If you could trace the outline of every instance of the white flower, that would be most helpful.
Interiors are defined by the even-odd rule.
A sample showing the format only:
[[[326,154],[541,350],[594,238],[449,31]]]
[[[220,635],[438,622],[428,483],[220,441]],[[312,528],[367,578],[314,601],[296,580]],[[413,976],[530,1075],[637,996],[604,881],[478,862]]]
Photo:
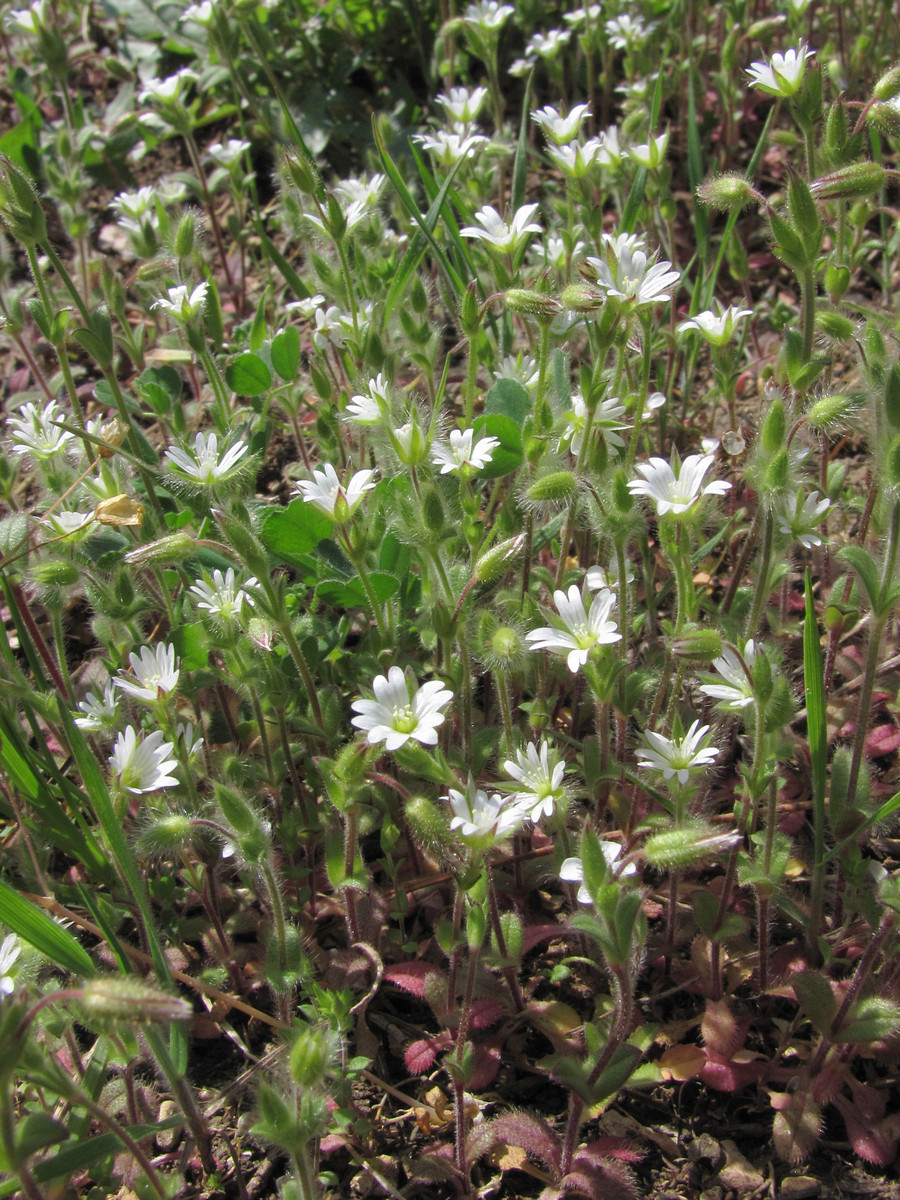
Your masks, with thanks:
[[[614,559],[606,570],[598,564],[588,568],[585,575],[585,583],[588,589],[593,592],[603,588],[611,588],[618,587],[619,575],[617,563]],[[626,573],[625,580],[626,584],[633,582],[635,578],[634,574],[626,562]]]
[[[232,138],[224,142],[216,142],[210,145],[207,150],[207,156],[218,165],[228,168],[240,160],[245,151],[249,150],[251,144],[246,140]]]
[[[578,587],[573,584],[566,593],[561,590],[554,591],[554,602],[565,628],[543,627],[527,633],[526,638],[535,650],[546,649],[566,655],[569,670],[574,674],[586,663],[594,647],[618,642],[622,636],[618,631],[617,623],[608,618],[616,597],[610,589],[601,589],[594,595],[589,614],[585,609],[584,599]]]
[[[451,167],[457,162],[468,157],[481,146],[488,144],[489,139],[482,135],[466,135],[459,132],[437,131],[429,135],[415,135],[414,139],[426,150],[433,154],[437,163],[442,166]]]
[[[654,261],[655,256],[649,258],[643,249],[633,249],[631,245],[623,243],[613,266],[599,258],[591,257],[587,261],[596,271],[598,284],[611,297],[619,299],[624,303],[632,303],[637,307],[670,299],[669,288],[680,279],[680,272],[671,269],[672,264],[667,260]]]
[[[387,676],[377,676],[373,682],[374,700],[362,699],[355,700],[351,707],[358,715],[352,718],[351,725],[366,732],[366,739],[372,745],[384,740],[386,750],[393,752],[412,738],[426,745],[437,745],[437,730],[446,718],[440,710],[449,704],[454,695],[440,681],[432,680],[420,686],[416,681],[408,682],[405,674],[398,666],[391,666]]]
[[[74,719],[75,726],[86,732],[103,732],[109,730],[116,723],[118,708],[118,695],[114,680],[110,679],[106,682],[102,697],[93,692],[88,692],[84,700],[78,702],[78,707],[84,715]]]
[[[590,893],[584,884],[584,870],[582,860],[577,857],[568,857],[562,862],[559,873],[561,881],[576,882],[580,885],[577,894],[578,903],[588,904],[592,902]],[[601,839],[600,848],[608,867],[612,869],[622,853],[622,847],[618,843]],[[618,879],[636,875],[637,869],[634,863],[628,863],[618,872],[613,872],[613,877]]]
[[[315,345],[320,349],[325,349],[329,342],[336,347],[341,346],[346,339],[347,333],[343,321],[343,317],[337,306],[331,305],[324,309],[320,308],[315,311],[315,320],[316,328],[312,335]]]
[[[557,108],[550,106],[531,112],[531,119],[541,127],[548,139],[552,141],[557,145],[563,145],[570,142],[577,136],[582,121],[591,113],[588,104],[583,103],[574,106],[566,116],[561,115]]]
[[[349,519],[358,507],[367,491],[376,486],[371,480],[376,472],[370,468],[355,473],[346,485],[342,484],[333,466],[327,463],[314,470],[314,477],[312,481],[302,481],[298,483],[296,491],[305,501],[313,504],[335,520],[341,523]]]
[[[196,74],[190,67],[184,67],[174,74],[163,80],[156,78],[148,79],[138,97],[140,103],[150,102],[164,107],[177,102],[186,86],[197,78]]]
[[[633,18],[626,13],[610,19],[606,21],[605,26],[608,38],[614,48],[623,50],[642,45],[654,27],[651,23],[648,27],[638,18]]]
[[[229,567],[224,575],[220,570],[214,569],[211,584],[205,580],[198,581],[190,587],[189,591],[197,597],[197,607],[208,611],[212,617],[224,622],[231,622],[239,619],[243,612],[244,604],[254,607],[254,601],[245,589],[257,586],[257,577],[251,577],[243,584],[237,587],[234,568]]]
[[[615,168],[620,164],[625,151],[620,147],[618,129],[615,125],[611,125],[600,135],[601,147],[597,160],[600,165],[607,168]]]
[[[40,408],[30,402],[19,407],[19,417],[7,417],[6,428],[12,442],[14,453],[21,455],[30,454],[39,459],[50,459],[65,449],[73,434],[58,427],[54,422],[66,419],[55,400]]]
[[[212,487],[225,481],[245,465],[239,463],[249,449],[245,442],[237,442],[222,451],[220,456],[217,434],[211,432],[207,434],[199,433],[195,435],[193,451],[189,452],[179,447],[168,448],[164,456],[180,471],[197,483]]]
[[[385,415],[390,412],[391,400],[390,384],[380,372],[375,378],[369,380],[367,392],[353,395],[345,410],[345,416],[363,425],[374,425],[380,423]]]
[[[14,991],[15,981],[11,971],[21,952],[21,948],[16,933],[10,933],[4,939],[0,947],[0,996],[9,995]]]
[[[154,189],[155,195],[163,205],[171,205],[181,200],[186,192],[186,185],[179,180],[163,177],[158,180]]]
[[[610,397],[603,401],[595,411],[592,428],[601,429],[608,444],[621,448],[625,444],[618,432],[629,427],[618,419],[627,411],[625,405],[620,403],[617,397]],[[560,447],[567,445],[571,453],[577,457],[581,452],[587,420],[587,406],[582,394],[576,391],[572,396],[572,415],[561,440]]]
[[[716,658],[711,664],[725,683],[702,684],[699,690],[714,699],[724,702],[726,707],[737,709],[745,707],[753,702],[754,698],[751,681],[738,656],[732,648],[726,646],[721,657]],[[743,659],[748,669],[752,670],[756,654],[755,642],[751,639],[747,641],[743,651]]]
[[[642,166],[650,170],[654,170],[663,162],[670,134],[666,131],[657,137],[650,137],[648,143],[631,146],[626,153]]]
[[[520,351],[516,356],[509,355],[503,358],[499,365],[499,369],[494,371],[493,375],[496,380],[509,379],[519,383],[528,390],[536,388],[540,378],[540,371],[537,363],[530,355],[524,354]]]
[[[801,42],[798,47],[787,50],[785,54],[777,53],[773,55],[770,61],[753,62],[747,70],[751,85],[771,95],[786,98],[795,95],[801,87],[805,70],[806,59],[816,52],[807,48],[805,42]]]
[[[580,8],[564,14],[563,19],[569,24],[575,28],[579,28],[590,20],[592,24],[596,24],[602,14],[602,7],[598,4],[593,4],[589,5],[584,5]]]
[[[701,487],[703,478],[714,461],[714,455],[692,455],[687,457],[681,465],[677,477],[668,462],[660,458],[651,457],[648,463],[637,464],[636,468],[645,478],[628,482],[628,489],[635,495],[645,495],[654,501],[658,515],[663,516],[670,512],[676,516],[689,510],[701,496],[711,494],[722,495],[731,488],[730,482],[718,480]]]
[[[148,213],[155,215],[155,190],[149,186],[142,186],[135,192],[123,192],[116,195],[109,205],[124,217],[136,220]]]
[[[139,742],[135,728],[129,725],[124,732],[119,734],[109,761],[120,786],[137,795],[177,785],[177,779],[168,773],[177,765],[175,760],[167,757],[171,752],[174,745],[170,742],[163,742],[163,732],[157,729]]]
[[[538,263],[549,265],[560,271],[566,270],[570,260],[574,262],[585,249],[585,243],[580,239],[575,241],[571,246],[571,252],[569,252],[567,240],[561,237],[548,235],[542,244],[532,245],[529,252]]]
[[[514,8],[507,4],[500,4],[498,0],[478,0],[470,4],[464,13],[462,18],[465,23],[477,26],[486,32],[500,29],[504,23],[514,12]]]
[[[524,813],[520,805],[497,793],[489,796],[484,790],[477,788],[470,774],[465,792],[450,788],[445,799],[450,802],[454,815],[450,822],[450,830],[457,830],[463,839],[474,844],[483,843],[494,844],[516,831],[524,821]]]
[[[159,298],[151,305],[151,309],[161,308],[169,312],[178,320],[185,322],[189,321],[200,313],[204,306],[209,284],[204,281],[197,284],[190,293],[187,286],[180,285],[167,288],[167,296]]]
[[[822,539],[818,531],[818,527],[831,506],[831,502],[827,497],[819,501],[819,490],[815,490],[804,498],[802,491],[798,492],[792,507],[785,506],[777,516],[778,527],[781,532],[790,535],[792,539],[808,549],[822,544]]]
[[[462,236],[473,238],[483,241],[496,250],[507,253],[513,253],[526,238],[528,233],[542,233],[541,226],[532,220],[538,208],[537,203],[521,206],[513,216],[511,221],[508,225],[491,205],[487,205],[474,215],[480,227],[464,227],[460,232]]]
[[[307,319],[312,319],[317,307],[325,303],[325,297],[321,294],[317,293],[312,296],[302,299],[289,302],[284,306],[286,311],[290,312],[295,311],[299,311],[302,316]]]
[[[190,762],[199,752],[202,747],[204,740],[202,736],[195,739],[194,734],[193,726],[191,722],[178,722],[176,728],[176,735],[179,741],[184,748],[186,757],[185,761]]]
[[[602,147],[601,138],[594,137],[583,143],[573,142],[565,146],[548,147],[547,155],[565,176],[575,179],[582,179],[599,160]]]
[[[657,410],[666,404],[666,398],[663,392],[654,392],[648,396],[645,402],[645,407],[648,412]]]
[[[500,443],[498,439],[493,437],[483,437],[473,444],[474,430],[470,429],[462,431],[457,429],[450,432],[448,447],[437,442],[432,448],[432,461],[441,468],[440,474],[453,473],[466,475],[470,472],[483,469],[492,459],[493,452]]]
[[[29,8],[21,10],[11,10],[8,15],[8,21],[10,25],[24,32],[37,36],[43,28],[49,28],[52,20],[48,21],[48,0],[36,0]]]
[[[553,29],[544,33],[538,32],[532,36],[526,48],[526,54],[534,54],[547,60],[555,58],[571,38],[571,30]]]
[[[477,87],[471,90],[464,87],[452,87],[448,94],[440,93],[436,98],[436,102],[441,105],[450,120],[459,125],[469,126],[477,119],[488,93],[487,87]]]
[[[154,702],[164,697],[176,688],[181,670],[177,663],[174,646],[168,644],[158,643],[153,651],[147,645],[141,648],[140,657],[132,652],[128,656],[135,679],[119,675],[113,681],[118,688],[137,699],[149,702]]]
[[[537,822],[542,816],[551,817],[557,804],[562,804],[567,798],[563,780],[566,769],[566,763],[559,759],[555,750],[551,753],[548,744],[542,740],[538,747],[529,743],[524,753],[517,749],[515,760],[506,760],[502,766],[511,779],[522,786],[513,794],[517,803],[530,810],[528,814],[530,821]]]
[[[670,739],[651,731],[646,731],[645,736],[649,745],[639,750],[638,766],[661,771],[666,781],[676,777],[681,785],[687,782],[692,771],[703,768],[715,760],[719,752],[715,746],[701,747],[701,743],[710,729],[709,725],[699,726],[699,722],[695,720],[683,738]]]
[[[202,2],[191,4],[181,15],[180,20],[184,22],[191,21],[199,25],[206,27],[212,23],[214,9],[212,0],[202,0]]]
[[[698,330],[712,345],[723,346],[730,340],[737,322],[747,316],[752,315],[752,310],[745,310],[736,305],[729,306],[723,310],[717,302],[718,312],[710,310],[698,313],[694,317],[680,323],[676,329],[680,333],[690,330]]]

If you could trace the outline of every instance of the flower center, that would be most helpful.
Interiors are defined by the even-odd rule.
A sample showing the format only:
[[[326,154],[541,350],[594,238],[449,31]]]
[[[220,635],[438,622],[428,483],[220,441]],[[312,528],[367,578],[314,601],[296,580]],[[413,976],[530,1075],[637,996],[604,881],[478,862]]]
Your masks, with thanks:
[[[392,718],[392,726],[395,731],[401,733],[409,734],[413,732],[417,726],[418,720],[414,713],[411,704],[401,708],[394,708]]]

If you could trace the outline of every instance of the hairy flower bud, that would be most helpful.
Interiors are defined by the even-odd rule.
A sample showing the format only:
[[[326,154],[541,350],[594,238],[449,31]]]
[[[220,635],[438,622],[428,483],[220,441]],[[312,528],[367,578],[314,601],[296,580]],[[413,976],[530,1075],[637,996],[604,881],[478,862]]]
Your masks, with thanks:
[[[524,494],[526,502],[531,504],[560,503],[566,503],[574,497],[578,489],[578,478],[570,471],[561,470],[551,472],[538,478],[527,488]]]
[[[882,74],[877,81],[873,90],[873,98],[878,101],[889,101],[900,94],[900,64],[892,67]]]
[[[525,536],[521,534],[504,541],[484,552],[474,564],[473,573],[478,582],[490,583],[502,578],[511,564],[520,554],[525,543]]]
[[[724,644],[722,636],[716,629],[687,625],[671,645],[671,650],[678,658],[697,663],[708,663],[722,654]]]
[[[560,293],[559,301],[563,309],[575,312],[589,312],[597,310],[604,304],[604,293],[586,283],[576,283],[568,286]]]
[[[701,202],[717,211],[732,213],[740,211],[755,201],[760,203],[763,199],[750,182],[740,174],[732,173],[723,175],[705,182],[697,188],[697,196]]]
[[[550,296],[533,290],[520,288],[512,288],[507,290],[504,297],[506,306],[510,311],[527,314],[549,321],[563,311],[563,306],[560,301]]]
[[[783,402],[777,397],[773,402],[765,419],[761,430],[760,439],[763,452],[768,456],[774,454],[783,444],[786,431],[786,420]]]
[[[140,565],[150,562],[163,564],[184,562],[197,551],[196,538],[186,531],[180,531],[139,547],[125,554],[124,561],[130,565]]]
[[[184,999],[164,993],[136,979],[115,977],[90,980],[85,983],[82,991],[81,1002],[86,1015],[91,1019],[103,1021],[149,1022],[166,1024],[189,1019],[192,1014],[191,1005]]]
[[[813,427],[819,429],[826,429],[846,422],[858,407],[853,396],[842,394],[821,396],[811,406],[806,415],[807,422]]]
[[[900,364],[894,363],[885,374],[884,389],[885,412],[891,426],[896,429],[900,429]]]
[[[829,264],[826,270],[826,289],[832,302],[836,304],[841,300],[848,290],[851,280],[851,274],[849,268],[845,265]]]
[[[885,168],[874,162],[858,162],[835,170],[813,181],[808,188],[816,199],[846,199],[877,194],[883,188],[887,174]]]

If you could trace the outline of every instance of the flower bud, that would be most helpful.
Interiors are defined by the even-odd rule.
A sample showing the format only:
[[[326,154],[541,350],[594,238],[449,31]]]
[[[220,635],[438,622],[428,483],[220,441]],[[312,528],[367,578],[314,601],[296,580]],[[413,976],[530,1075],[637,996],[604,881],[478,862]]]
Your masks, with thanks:
[[[474,564],[473,573],[477,581],[483,583],[492,583],[501,578],[521,552],[525,543],[525,534],[521,534],[504,541],[489,549],[480,556]]]
[[[851,279],[850,269],[845,265],[829,264],[826,270],[826,290],[832,302],[836,304],[843,298],[849,287]]]
[[[705,182],[697,188],[697,196],[701,202],[717,211],[731,213],[740,211],[754,201],[759,202],[762,198],[749,181],[740,174],[733,173],[723,175]]]
[[[836,394],[821,397],[815,401],[806,414],[808,423],[815,428],[822,429],[845,423],[858,407],[852,395]]]
[[[578,312],[587,312],[594,311],[600,308],[604,301],[604,295],[599,289],[592,287],[586,283],[578,283],[567,286],[560,294],[559,301],[563,309]]]
[[[133,978],[116,978],[91,979],[85,983],[82,990],[81,1003],[88,1018],[103,1021],[149,1022],[165,1024],[190,1019],[193,1009],[185,999],[169,995]]]
[[[730,849],[738,838],[737,834],[717,834],[712,827],[699,820],[688,820],[682,828],[665,830],[650,837],[644,845],[644,858],[655,868],[669,871],[683,869],[712,856],[716,856]]]
[[[786,432],[786,420],[783,402],[778,397],[773,401],[763,424],[760,436],[760,441],[763,452],[768,456],[774,454],[783,444]]]
[[[866,111],[866,120],[879,131],[893,137],[900,136],[900,109],[894,104],[893,99],[887,102],[877,101]]]
[[[818,199],[846,199],[877,194],[883,188],[886,177],[886,170],[880,164],[873,162],[858,162],[835,170],[813,181],[810,185],[810,192]]]
[[[854,334],[855,326],[851,319],[840,313],[824,311],[817,314],[816,323],[820,330],[834,341],[850,341]]]
[[[139,840],[139,851],[143,856],[160,857],[182,853],[192,847],[200,830],[189,817],[181,813],[172,813],[155,819],[142,830]]]
[[[77,583],[80,576],[78,568],[73,564],[63,561],[48,561],[35,564],[31,569],[30,574],[32,581],[42,587],[68,587]]]
[[[124,561],[130,565],[142,565],[149,562],[154,562],[163,564],[184,562],[196,552],[196,538],[186,531],[180,531],[144,545],[125,554]]]
[[[173,242],[173,248],[176,256],[181,259],[188,259],[194,251],[196,229],[194,213],[188,212],[182,216],[177,226]]]
[[[721,634],[715,629],[687,625],[671,645],[671,651],[679,658],[689,662],[708,663],[722,654],[724,643]]]
[[[766,704],[771,697],[773,689],[773,675],[770,661],[765,653],[759,653],[755,656],[751,670],[753,696],[762,704]]]
[[[417,796],[409,800],[404,807],[405,822],[414,840],[422,849],[439,857],[445,853],[452,841],[445,809],[439,807],[428,798]]]
[[[462,300],[460,311],[460,327],[467,338],[471,339],[476,335],[482,324],[482,315],[474,280],[467,288]]]
[[[889,101],[900,94],[900,63],[889,69],[880,76],[873,90],[873,98],[878,101]]]
[[[512,288],[507,290],[504,297],[506,307],[510,311],[534,316],[548,321],[563,311],[563,306],[560,301],[550,296],[533,290],[520,288]]]
[[[564,470],[551,472],[535,480],[525,491],[525,500],[532,504],[557,503],[566,503],[574,497],[578,489],[578,480],[574,473]]]
[[[283,166],[289,177],[296,187],[302,192],[313,195],[317,192],[317,180],[315,168],[300,153],[288,152],[283,156]]]
[[[781,449],[772,458],[767,467],[763,479],[763,485],[766,490],[776,492],[782,490],[787,486],[789,473],[789,457],[786,449]]]
[[[445,516],[440,495],[436,488],[432,487],[425,491],[422,503],[424,524],[430,533],[438,534],[443,531],[445,524]]]
[[[326,1029],[319,1027],[310,1027],[301,1031],[291,1049],[289,1062],[290,1073],[295,1083],[302,1089],[307,1090],[324,1086],[327,1080],[328,1072],[334,1056],[334,1036]]]

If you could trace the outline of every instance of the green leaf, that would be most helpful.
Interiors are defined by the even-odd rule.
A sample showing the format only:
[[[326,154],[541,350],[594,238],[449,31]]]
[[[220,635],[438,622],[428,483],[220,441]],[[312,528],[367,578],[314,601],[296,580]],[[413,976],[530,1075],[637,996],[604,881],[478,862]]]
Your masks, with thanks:
[[[878,568],[873,558],[862,546],[847,546],[839,551],[839,556],[849,563],[859,578],[866,592],[869,603],[873,610],[877,609],[881,585]]]
[[[93,1134],[89,1139],[69,1146],[54,1156],[35,1163],[32,1169],[33,1176],[39,1182],[45,1183],[63,1177],[67,1178],[96,1164],[120,1151],[123,1146],[122,1140],[113,1133]],[[133,1139],[139,1141],[158,1133],[184,1125],[184,1117],[177,1115],[157,1123],[126,1126],[125,1131]],[[13,1193],[2,1191],[0,1195],[8,1195]]]
[[[255,222],[257,235],[268,259],[274,265],[298,299],[308,299],[312,294],[303,282],[298,273],[294,270],[269,237],[263,228],[261,219],[257,218]]]
[[[513,166],[512,177],[511,211],[515,212],[525,204],[528,159],[530,150],[529,137],[531,122],[531,91],[536,67],[533,66],[526,80],[522,102],[520,126]]]
[[[500,379],[490,389],[485,397],[484,410],[486,414],[499,414],[510,418],[521,428],[526,417],[531,413],[532,407],[530,396],[523,385],[512,379]]]
[[[822,1035],[828,1035],[838,1009],[838,1003],[830,983],[817,971],[802,971],[791,977],[790,981],[799,1002],[815,1028]]]
[[[900,1005],[893,1001],[879,997],[872,997],[862,1000],[856,1005],[852,1015],[842,1025],[838,1032],[833,1035],[836,1042],[846,1044],[879,1041],[895,1034],[900,1027]]]
[[[301,345],[298,330],[293,326],[289,326],[276,334],[272,341],[270,353],[272,365],[282,380],[290,382],[296,378],[301,356]]]
[[[315,506],[298,497],[285,508],[270,509],[265,517],[260,533],[263,544],[269,551],[286,564],[303,568],[308,565],[304,558],[324,539],[332,535],[334,527],[329,517]]]
[[[641,1049],[626,1043],[616,1049],[609,1064],[593,1086],[590,1097],[590,1104],[594,1105],[614,1098],[621,1089],[627,1083],[643,1056]]]
[[[258,354],[264,343],[266,334],[266,311],[271,295],[271,287],[267,286],[264,290],[257,307],[251,327],[248,342],[249,348],[254,354]],[[253,395],[257,393],[244,393]]]
[[[804,683],[807,709],[807,727],[812,769],[812,782],[815,807],[815,821],[824,823],[827,765],[827,730],[823,662],[809,573],[808,569],[805,578],[805,616],[803,630]],[[820,830],[816,829],[817,847],[824,851],[824,844],[819,848],[818,835]]]
[[[243,396],[256,396],[266,391],[271,386],[271,372],[263,360],[257,355],[248,351],[240,355],[225,367],[225,379],[231,389],[236,393]]]
[[[209,647],[207,634],[202,625],[194,623],[186,623],[173,628],[170,633],[170,639],[180,660],[181,668],[186,671],[193,670],[200,670],[207,667]]]
[[[49,959],[65,969],[81,976],[91,978],[95,973],[94,964],[84,949],[70,933],[52,920],[50,916],[32,904],[7,884],[0,880],[0,921]]]
[[[18,1122],[15,1133],[15,1148],[21,1162],[34,1154],[65,1141],[70,1137],[70,1133],[62,1122],[43,1112],[31,1112]]]
[[[357,578],[348,580],[322,580],[316,588],[316,598],[323,603],[344,608],[370,608],[369,599],[360,580]],[[378,603],[382,603],[389,599],[399,591],[400,583],[395,576],[382,572],[370,572],[368,578]]]
[[[169,364],[163,365],[150,367],[143,371],[136,382],[135,387],[138,394],[158,415],[166,415],[181,397],[183,382],[180,373]]]
[[[479,436],[491,436],[499,439],[500,445],[492,451],[492,459],[479,473],[480,478],[496,478],[516,470],[523,463],[524,451],[521,430],[514,420],[508,416],[494,413],[477,418],[473,426]]]

